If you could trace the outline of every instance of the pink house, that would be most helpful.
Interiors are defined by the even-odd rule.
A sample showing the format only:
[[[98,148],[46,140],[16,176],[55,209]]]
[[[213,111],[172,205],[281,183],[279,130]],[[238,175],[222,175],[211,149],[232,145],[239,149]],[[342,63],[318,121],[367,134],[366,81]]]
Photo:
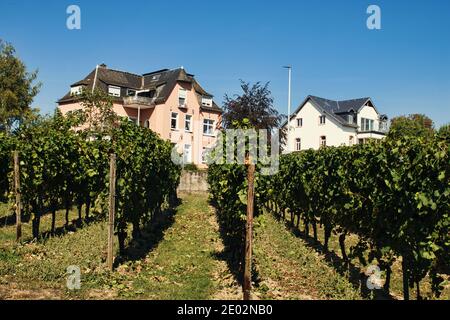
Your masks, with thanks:
[[[59,108],[63,114],[78,109],[82,108],[78,95],[83,89],[100,88],[113,97],[113,106],[116,113],[133,121],[137,124],[151,129],[163,138],[171,141],[183,155],[185,162],[195,164],[201,167],[205,167],[205,153],[215,144],[217,131],[220,125],[222,111],[213,100],[213,96],[204,90],[196,80],[192,74],[188,74],[183,68],[170,70],[166,69],[140,75],[109,69],[104,64],[97,67],[82,80],[71,85],[70,91],[58,101]]]

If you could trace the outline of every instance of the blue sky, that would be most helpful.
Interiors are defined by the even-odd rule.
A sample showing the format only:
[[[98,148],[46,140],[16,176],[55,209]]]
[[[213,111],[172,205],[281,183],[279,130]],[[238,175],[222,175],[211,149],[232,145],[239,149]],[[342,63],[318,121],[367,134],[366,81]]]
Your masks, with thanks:
[[[202,0],[180,1],[107,1],[103,0],[91,1],[62,0],[46,1],[0,0],[0,38],[12,43],[29,69],[39,69],[39,80],[43,82],[42,90],[33,103],[45,113],[52,112],[56,106],[55,101],[67,92],[70,84],[81,79],[98,64],[105,63],[111,68],[138,73],[182,66],[189,72],[194,74],[205,89],[214,94],[219,105],[225,93],[234,94],[239,93],[239,80],[269,82],[277,108],[283,113],[287,113],[287,71],[281,67],[288,64],[293,66],[292,101],[294,108],[309,94],[335,99],[344,99],[371,96],[380,111],[391,116],[413,113],[424,113],[430,116],[438,126],[450,121],[450,0],[383,1],[375,0],[294,1],[232,0],[222,1]],[[66,25],[66,7],[76,3],[81,9],[81,30],[67,30]],[[381,30],[369,30],[366,26],[367,8],[371,3],[381,7]]]

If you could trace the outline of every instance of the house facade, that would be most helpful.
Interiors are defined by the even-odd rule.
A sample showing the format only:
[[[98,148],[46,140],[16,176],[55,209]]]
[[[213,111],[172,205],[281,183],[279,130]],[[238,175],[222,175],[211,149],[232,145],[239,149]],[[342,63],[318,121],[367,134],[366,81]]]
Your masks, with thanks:
[[[213,100],[213,96],[204,90],[196,80],[192,74],[188,74],[183,68],[169,70],[165,69],[141,75],[110,69],[105,65],[98,66],[82,80],[71,85],[70,91],[58,101],[58,106],[63,114],[82,108],[79,96],[82,90],[91,90],[98,88],[108,93],[113,98],[113,109],[119,116],[126,117],[138,125],[148,128],[159,134],[161,138],[170,140],[179,153],[183,154],[184,162],[193,163],[201,167],[205,167],[205,153],[214,145],[220,124],[222,111]]]
[[[288,140],[289,146],[288,151],[299,151],[309,149],[318,149],[322,146],[338,146],[345,145],[349,146],[359,143],[364,143],[370,139],[381,139],[385,137],[387,130],[387,116],[380,114],[370,98],[363,98],[341,101],[326,99],[314,96],[308,96],[300,105],[291,116],[289,122],[286,122],[284,126],[290,125],[290,134]]]

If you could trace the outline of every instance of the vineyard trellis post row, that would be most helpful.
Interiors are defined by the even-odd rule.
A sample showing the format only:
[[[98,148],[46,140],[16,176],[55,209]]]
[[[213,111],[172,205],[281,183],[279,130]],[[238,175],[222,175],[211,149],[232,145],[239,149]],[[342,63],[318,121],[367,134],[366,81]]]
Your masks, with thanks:
[[[244,268],[243,291],[243,296],[244,300],[251,300],[251,282],[252,260],[252,233],[254,202],[254,188],[255,168],[255,164],[250,163],[250,159],[247,159],[247,178],[248,182],[247,203],[247,217],[246,226],[245,249],[245,263]]]
[[[110,158],[110,163],[109,186],[109,205],[108,228],[108,245],[107,260],[108,268],[111,272],[113,269],[113,251],[114,243],[113,239],[114,235],[114,225],[115,207],[116,187],[115,189],[116,179],[116,155],[111,153]]]
[[[21,204],[20,181],[20,174],[19,153],[17,150],[13,152],[14,164],[14,186],[15,202],[16,224],[16,240],[19,241],[21,237],[22,234],[21,229]]]

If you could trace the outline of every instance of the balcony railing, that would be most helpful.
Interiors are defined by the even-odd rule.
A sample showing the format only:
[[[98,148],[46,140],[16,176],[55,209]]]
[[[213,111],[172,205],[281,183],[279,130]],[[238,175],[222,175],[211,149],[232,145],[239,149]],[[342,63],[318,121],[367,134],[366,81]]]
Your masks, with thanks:
[[[366,126],[360,125],[359,124],[358,131],[358,132],[362,133],[367,132],[374,132],[387,133],[388,131],[388,126],[387,122],[378,122],[378,124],[377,126],[375,122],[371,125]]]
[[[388,125],[386,124],[384,125],[380,125],[379,127],[379,131],[383,133],[387,133],[388,131]]]
[[[153,106],[155,101],[155,98],[151,98],[138,96],[127,96],[129,97],[124,97],[124,105],[128,105],[126,106],[132,105],[136,105]]]

